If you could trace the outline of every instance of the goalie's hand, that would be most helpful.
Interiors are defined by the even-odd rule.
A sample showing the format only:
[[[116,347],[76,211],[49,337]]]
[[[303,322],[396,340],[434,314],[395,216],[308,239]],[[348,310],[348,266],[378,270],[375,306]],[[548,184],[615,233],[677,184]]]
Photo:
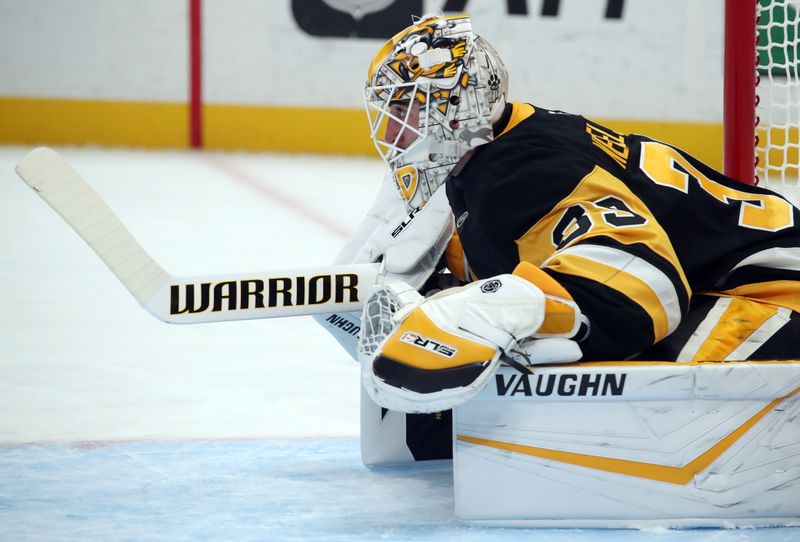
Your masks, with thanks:
[[[390,409],[411,412],[429,412],[448,409],[474,396],[487,384],[500,360],[501,354],[517,351],[518,342],[536,336],[545,321],[548,303],[553,306],[552,298],[530,281],[515,274],[506,274],[443,291],[427,299],[414,298],[414,302],[404,306],[394,316],[395,326],[368,362],[372,386],[366,386],[377,402]],[[559,316],[569,313],[571,322],[558,337],[571,336],[577,328],[578,312],[571,300],[560,300],[564,306]]]

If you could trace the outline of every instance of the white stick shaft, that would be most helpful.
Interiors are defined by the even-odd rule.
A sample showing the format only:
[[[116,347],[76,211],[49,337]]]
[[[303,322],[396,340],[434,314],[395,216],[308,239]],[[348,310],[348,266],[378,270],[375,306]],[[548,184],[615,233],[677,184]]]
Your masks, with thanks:
[[[41,147],[29,152],[17,165],[16,172],[30,186],[76,231],[105,263],[142,306],[158,318],[171,323],[189,323],[292,316],[359,310],[373,291],[378,277],[378,264],[365,264],[318,267],[254,273],[177,278],[170,275],[153,260],[101,198],[61,156],[49,148]]]

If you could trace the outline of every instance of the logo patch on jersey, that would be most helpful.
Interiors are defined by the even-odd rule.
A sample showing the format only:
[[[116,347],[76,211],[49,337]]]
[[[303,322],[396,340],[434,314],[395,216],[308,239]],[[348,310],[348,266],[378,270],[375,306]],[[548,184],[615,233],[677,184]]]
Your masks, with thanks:
[[[485,293],[493,293],[497,291],[502,287],[502,281],[495,279],[494,280],[490,280],[481,285],[480,290]]]
[[[401,336],[400,341],[423,349],[438,355],[448,358],[452,358],[458,351],[455,347],[422,336],[415,332],[408,331]]]
[[[456,229],[460,231],[463,225],[467,219],[469,215],[469,211],[465,211],[460,215],[459,216],[456,221]]]

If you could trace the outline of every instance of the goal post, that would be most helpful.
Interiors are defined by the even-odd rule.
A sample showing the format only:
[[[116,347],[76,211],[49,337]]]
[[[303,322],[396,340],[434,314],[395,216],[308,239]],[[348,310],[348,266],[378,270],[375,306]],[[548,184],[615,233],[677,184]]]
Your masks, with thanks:
[[[756,156],[755,147],[756,117],[755,113],[757,76],[757,55],[756,51],[757,29],[757,0],[726,0],[725,6],[724,69],[724,93],[723,112],[724,134],[723,146],[724,156],[724,174],[747,184],[755,184],[755,164]]]
[[[759,183],[782,193],[797,204],[800,200],[798,188],[798,165],[800,161],[800,142],[798,136],[800,124],[800,84],[798,60],[798,49],[800,45],[800,0],[725,0],[724,104],[723,111],[724,135],[724,174],[749,184]]]

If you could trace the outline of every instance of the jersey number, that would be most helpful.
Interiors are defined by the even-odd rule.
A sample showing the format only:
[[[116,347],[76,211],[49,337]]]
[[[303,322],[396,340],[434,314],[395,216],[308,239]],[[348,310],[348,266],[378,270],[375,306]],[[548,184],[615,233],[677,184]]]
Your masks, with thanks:
[[[654,142],[642,142],[640,169],[655,183],[688,193],[690,183],[696,183],[700,188],[719,201],[726,204],[738,203],[740,205],[739,226],[752,229],[774,232],[793,226],[793,210],[791,204],[775,195],[749,193],[726,186],[714,181],[707,177],[690,163],[687,159],[673,148]]]
[[[577,204],[568,208],[561,217],[552,232],[552,241],[559,251],[576,239],[588,233],[594,225],[592,218],[583,205]],[[608,196],[591,203],[596,206],[609,211],[600,214],[604,222],[612,227],[619,228],[631,226],[639,226],[647,223],[647,219],[631,210],[622,199],[612,196]]]

